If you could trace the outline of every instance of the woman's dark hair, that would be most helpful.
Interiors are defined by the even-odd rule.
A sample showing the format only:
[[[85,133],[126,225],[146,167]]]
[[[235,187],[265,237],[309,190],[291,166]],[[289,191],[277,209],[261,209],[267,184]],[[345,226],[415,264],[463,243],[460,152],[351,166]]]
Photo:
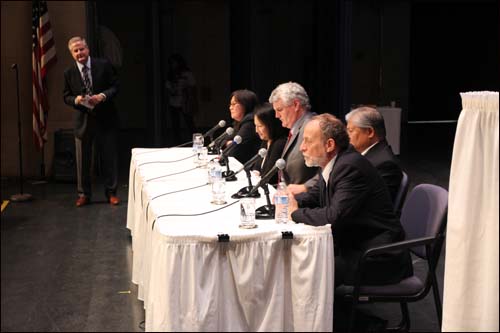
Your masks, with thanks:
[[[275,117],[275,112],[273,108],[272,104],[266,102],[256,107],[255,112],[255,117],[267,128],[270,141],[273,141],[281,137],[287,137],[289,130],[283,127],[281,121]]]
[[[257,95],[253,92],[249,90],[245,89],[241,89],[243,90],[237,90],[231,93],[230,98],[235,97],[236,101],[243,106],[245,115],[248,113],[253,112],[255,107],[259,104]]]

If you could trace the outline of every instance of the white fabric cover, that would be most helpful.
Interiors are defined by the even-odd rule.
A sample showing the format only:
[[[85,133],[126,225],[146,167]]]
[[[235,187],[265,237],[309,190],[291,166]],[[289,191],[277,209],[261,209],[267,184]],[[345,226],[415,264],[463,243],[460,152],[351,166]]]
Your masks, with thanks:
[[[449,185],[449,206],[447,232],[443,304],[443,318],[442,331],[463,331],[467,332],[478,331],[499,331],[499,150],[499,92],[470,92],[461,94],[463,110],[460,115],[455,138]]]
[[[193,158],[170,163],[147,163],[157,161],[176,161],[192,155],[190,148],[168,149],[136,149],[132,150],[129,184],[129,200],[127,227],[131,230],[133,255],[132,280],[139,288],[139,298],[145,302],[146,331],[332,331],[334,282],[333,242],[330,225],[315,227],[293,223],[280,226],[272,220],[257,220],[257,229],[239,229],[239,203],[209,214],[198,216],[174,216],[168,215],[200,213],[221,207],[210,203],[211,190],[208,185],[185,191],[159,196],[166,193],[205,184],[208,178],[206,169],[198,169],[154,180],[149,179],[194,168]],[[247,184],[245,173],[241,172],[236,182],[227,182],[226,197],[228,204],[236,201],[229,196]],[[229,234],[231,242],[225,243],[218,242],[217,234]],[[282,231],[293,231],[294,240],[282,240]],[[230,158],[231,170],[238,170],[241,164]],[[257,207],[265,204],[265,197],[261,191],[261,198],[257,200]]]

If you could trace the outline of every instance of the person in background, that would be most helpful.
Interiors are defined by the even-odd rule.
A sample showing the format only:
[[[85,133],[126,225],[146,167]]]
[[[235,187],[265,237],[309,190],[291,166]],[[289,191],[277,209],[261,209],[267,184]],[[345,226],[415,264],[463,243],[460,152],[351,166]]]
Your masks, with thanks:
[[[63,94],[64,102],[75,109],[74,116],[75,149],[77,170],[77,184],[78,198],[75,206],[80,207],[90,203],[91,197],[91,164],[93,147],[98,150],[104,179],[105,194],[110,204],[115,205],[119,204],[120,200],[117,196],[118,178],[118,155],[117,150],[118,116],[113,101],[118,92],[119,84],[116,71],[109,61],[105,59],[91,58],[89,49],[85,39],[78,37],[72,37],[68,43],[68,48],[75,62],[64,73],[64,89]]]
[[[253,157],[257,152],[261,144],[261,141],[255,131],[254,118],[254,109],[259,103],[257,96],[254,92],[246,89],[241,90],[237,90],[231,93],[229,107],[230,115],[233,120],[233,127],[235,131],[234,136],[239,135],[242,139],[241,143],[234,148],[229,155],[234,157],[243,164]],[[228,141],[227,145],[233,144],[232,141]]]
[[[171,119],[171,128],[174,136],[173,141],[177,144],[181,142],[186,142],[191,140],[191,136],[195,131],[193,116],[198,112],[198,103],[196,82],[193,74],[187,65],[185,60],[180,54],[174,53],[168,59],[168,68],[167,79],[165,85],[167,93],[169,112]]]
[[[267,151],[267,155],[263,158],[256,159],[253,170],[259,175],[264,175],[271,169],[272,169],[276,162],[281,156],[287,140],[289,130],[281,126],[281,122],[275,117],[274,109],[270,103],[265,103],[255,109],[254,122],[256,131],[262,141],[261,148],[265,148]],[[269,184],[276,185],[278,181],[278,174],[276,174],[270,179]]]
[[[402,171],[398,162],[386,140],[386,131],[383,117],[375,108],[369,107],[360,107],[349,112],[345,117],[347,124],[347,131],[349,135],[350,142],[356,150],[366,157],[378,171],[388,188],[391,196],[392,202],[394,203],[400,184],[402,177]]]
[[[269,102],[272,103],[276,116],[281,122],[283,127],[290,129],[287,142],[283,151],[282,158],[286,160],[286,165],[282,173],[283,179],[288,186],[289,191],[293,193],[293,188],[298,184],[303,184],[315,176],[317,171],[317,167],[306,167],[303,156],[300,150],[300,142],[302,141],[304,126],[307,121],[313,116],[307,93],[303,87],[299,84],[294,82],[287,82],[279,85],[274,89],[269,98]]]
[[[322,114],[312,118],[306,125],[300,149],[307,165],[320,167],[319,180],[309,191],[296,195],[290,194],[289,214],[293,221],[316,226],[330,224],[332,229],[335,247],[335,285],[346,284],[352,285],[360,257],[367,249],[404,240],[405,234],[401,224],[394,212],[388,190],[375,167],[349,144],[349,137],[343,123],[333,115]],[[375,285],[396,283],[413,274],[409,251],[401,251],[374,258],[369,261],[361,278],[362,284]]]

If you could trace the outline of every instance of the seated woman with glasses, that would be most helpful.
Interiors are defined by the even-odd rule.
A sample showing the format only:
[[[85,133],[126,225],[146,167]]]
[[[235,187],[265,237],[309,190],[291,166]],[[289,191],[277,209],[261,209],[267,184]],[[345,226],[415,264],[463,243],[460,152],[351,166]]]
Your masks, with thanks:
[[[257,152],[260,146],[261,142],[255,131],[254,118],[254,108],[259,104],[257,96],[254,92],[245,89],[243,90],[235,90],[230,96],[230,103],[229,108],[232,120],[234,120],[233,125],[235,132],[235,136],[239,135],[242,139],[241,143],[234,148],[229,155],[234,157],[243,164],[253,157]],[[234,144],[232,141],[228,141],[227,145]]]

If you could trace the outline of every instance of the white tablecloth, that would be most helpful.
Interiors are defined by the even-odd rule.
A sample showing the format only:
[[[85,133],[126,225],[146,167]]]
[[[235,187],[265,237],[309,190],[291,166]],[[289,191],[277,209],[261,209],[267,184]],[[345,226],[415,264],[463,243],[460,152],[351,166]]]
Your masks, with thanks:
[[[400,155],[400,143],[401,121],[401,117],[402,109],[395,107],[388,107],[381,106],[376,109],[383,115],[386,129],[386,138],[393,151],[395,155]]]
[[[330,226],[314,227],[295,223],[280,225],[271,220],[257,220],[257,229],[239,229],[239,203],[209,214],[197,216],[179,216],[183,214],[201,213],[222,207],[210,203],[210,188],[207,184],[207,169],[196,169],[181,173],[194,167],[193,158],[171,163],[156,163],[160,161],[177,161],[192,154],[189,148],[167,149],[136,149],[132,150],[129,185],[129,199],[127,225],[132,234],[133,264],[132,280],[139,286],[139,299],[144,301],[147,331],[332,331],[334,282],[333,243]],[[236,202],[229,196],[247,184],[245,173],[240,173],[236,182],[227,182],[227,204]],[[228,234],[230,242],[219,242],[217,234]],[[238,170],[241,165],[231,157],[230,164],[232,170]],[[282,231],[291,231],[294,239],[282,239]],[[261,191],[262,196],[257,201],[257,207],[265,204],[265,197]],[[191,190],[163,195],[167,193],[197,186]],[[174,173],[178,174],[153,180],[149,179]]]
[[[499,330],[499,120],[499,94],[490,92],[462,93],[462,111],[459,118],[454,145],[449,188],[449,206],[447,230],[443,304],[443,318],[442,331],[465,332],[478,331],[482,332]]]

